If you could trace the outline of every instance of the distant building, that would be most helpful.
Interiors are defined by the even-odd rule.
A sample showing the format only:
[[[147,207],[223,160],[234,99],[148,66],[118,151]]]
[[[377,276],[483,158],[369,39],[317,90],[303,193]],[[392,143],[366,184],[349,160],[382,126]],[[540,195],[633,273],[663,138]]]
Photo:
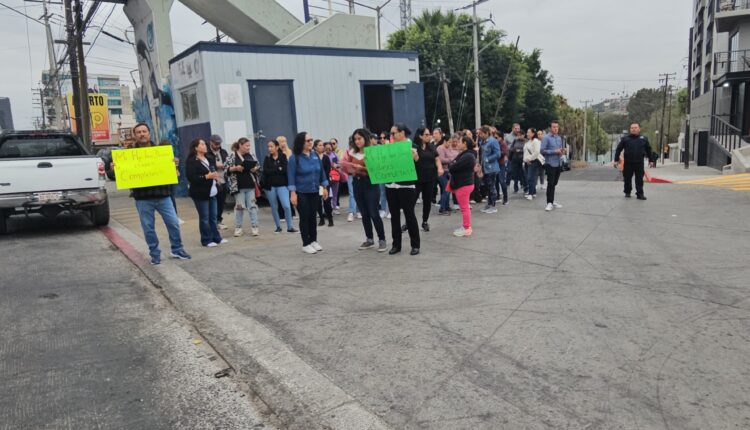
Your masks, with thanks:
[[[6,97],[0,97],[0,130],[10,130],[14,129],[12,114],[11,108],[10,99]]]
[[[600,103],[592,106],[593,112],[627,115],[627,110],[630,99],[630,97],[620,97],[614,98],[606,99]]]
[[[130,87],[122,83],[118,75],[90,74],[87,76],[88,82],[88,92],[106,94],[108,108],[110,128],[110,140],[106,142],[95,142],[96,145],[115,145],[121,142],[120,136],[124,134],[128,134],[126,130],[132,127],[136,124],[133,108],[133,102]],[[61,78],[62,93],[66,94],[72,91],[72,87],[69,74]]]

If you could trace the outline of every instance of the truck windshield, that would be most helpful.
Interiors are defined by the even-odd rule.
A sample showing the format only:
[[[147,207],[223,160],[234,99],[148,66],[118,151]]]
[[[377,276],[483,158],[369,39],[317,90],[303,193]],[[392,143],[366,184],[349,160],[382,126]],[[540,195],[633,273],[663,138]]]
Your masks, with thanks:
[[[66,136],[8,136],[0,142],[0,159],[17,158],[56,157],[87,155],[83,148],[72,137]]]

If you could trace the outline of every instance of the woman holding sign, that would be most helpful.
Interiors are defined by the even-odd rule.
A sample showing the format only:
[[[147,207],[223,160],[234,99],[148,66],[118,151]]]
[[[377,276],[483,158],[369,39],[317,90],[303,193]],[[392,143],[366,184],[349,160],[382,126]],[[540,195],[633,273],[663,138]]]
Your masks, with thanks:
[[[219,174],[216,170],[215,159],[205,157],[208,149],[204,139],[195,139],[190,143],[186,166],[186,171],[189,184],[189,195],[193,200],[199,215],[199,227],[202,246],[215,247],[219,244],[227,243],[227,239],[222,239],[217,226],[217,219],[218,211],[217,202],[218,188],[217,181]]]
[[[471,220],[471,210],[469,202],[471,193],[474,189],[474,172],[476,164],[476,158],[473,141],[469,136],[464,136],[458,141],[457,148],[460,152],[453,162],[449,165],[450,177],[449,187],[455,194],[462,213],[463,221],[462,227],[454,231],[454,235],[458,237],[467,237],[472,235]]]
[[[407,229],[409,233],[411,245],[411,255],[417,255],[420,251],[420,245],[419,226],[415,215],[416,195],[416,180],[386,183],[386,196],[391,216],[392,238],[393,244],[389,254],[393,255],[401,252],[402,238],[402,234],[400,218],[401,211],[403,211]],[[391,129],[392,142],[387,144],[394,144],[408,142],[411,146],[411,140],[407,139],[411,132],[405,124],[401,123],[396,123]],[[415,163],[420,159],[416,148],[412,147],[412,158]]]
[[[367,169],[365,159],[365,147],[372,146],[368,131],[364,129],[357,129],[353,133],[349,149],[345,155],[342,165],[353,179],[353,190],[357,206],[361,212],[366,239],[359,247],[359,250],[371,249],[375,247],[372,229],[374,225],[379,240],[377,251],[382,252],[386,251],[387,244],[385,238],[384,224],[378,212],[380,193],[379,185],[372,184]]]
[[[288,188],[291,193],[290,202],[298,208],[301,234],[303,245],[303,253],[314,254],[323,250],[317,239],[316,210],[321,197],[325,200],[328,196],[328,183],[327,176],[323,169],[321,160],[317,155],[312,153],[313,147],[313,139],[305,132],[301,132],[295,137],[293,145],[293,153],[288,162]]]

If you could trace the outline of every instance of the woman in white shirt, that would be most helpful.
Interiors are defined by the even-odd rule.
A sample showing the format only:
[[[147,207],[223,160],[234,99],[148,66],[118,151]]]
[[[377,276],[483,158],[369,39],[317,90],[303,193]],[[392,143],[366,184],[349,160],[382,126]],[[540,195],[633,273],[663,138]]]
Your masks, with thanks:
[[[537,131],[533,128],[528,128],[526,135],[527,140],[524,146],[524,150],[523,161],[526,167],[526,173],[527,193],[524,197],[528,200],[533,200],[536,195],[536,182],[540,171],[544,163],[544,158],[540,151],[541,147],[541,143],[537,136]]]

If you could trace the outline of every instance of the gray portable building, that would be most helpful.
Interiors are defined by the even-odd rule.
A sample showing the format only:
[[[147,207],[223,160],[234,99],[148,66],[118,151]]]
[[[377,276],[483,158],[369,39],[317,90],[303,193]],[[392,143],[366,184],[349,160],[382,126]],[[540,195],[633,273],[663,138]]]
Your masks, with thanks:
[[[177,129],[183,152],[193,138],[220,134],[228,144],[243,136],[255,141],[255,154],[260,158],[265,157],[267,140],[283,135],[291,142],[297,132],[307,131],[315,138],[328,139],[334,137],[344,144],[354,129],[364,126],[374,132],[387,131],[394,122],[404,122],[413,129],[425,123],[424,93],[419,78],[418,54],[413,52],[290,46],[275,46],[200,42],[169,61]]]

